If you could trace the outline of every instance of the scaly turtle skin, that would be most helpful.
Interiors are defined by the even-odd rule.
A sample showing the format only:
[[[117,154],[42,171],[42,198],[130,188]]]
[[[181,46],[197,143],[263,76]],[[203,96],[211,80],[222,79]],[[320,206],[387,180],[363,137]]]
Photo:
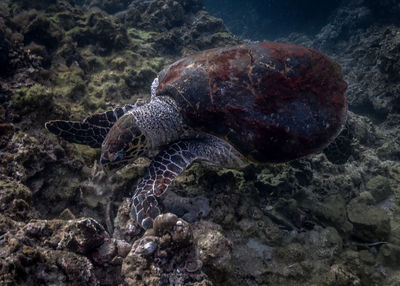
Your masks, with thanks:
[[[155,217],[161,213],[156,198],[163,194],[174,179],[196,160],[230,168],[245,165],[249,160],[257,163],[284,162],[320,151],[328,145],[339,133],[346,119],[347,107],[345,92],[347,86],[343,79],[339,66],[320,52],[297,45],[274,43],[254,43],[225,48],[208,50],[179,60],[160,72],[152,85],[152,95],[150,103],[140,106],[130,105],[87,118],[83,122],[51,121],[46,124],[48,130],[72,142],[98,147],[102,141],[101,163],[108,168],[119,167],[124,163],[142,156],[152,157],[152,163],[135,190],[132,200],[132,216],[143,228],[150,228]]]

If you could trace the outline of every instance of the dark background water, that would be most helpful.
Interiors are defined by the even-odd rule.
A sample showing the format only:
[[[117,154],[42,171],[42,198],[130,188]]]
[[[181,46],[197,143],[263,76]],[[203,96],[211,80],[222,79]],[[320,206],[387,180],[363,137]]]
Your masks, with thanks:
[[[285,36],[290,33],[295,32],[309,34],[313,34],[317,32],[327,23],[330,16],[340,4],[342,0],[331,0],[327,1],[315,0],[305,0],[301,1],[291,0],[269,0],[265,1],[255,0],[250,0],[246,1],[240,0],[204,0],[204,4],[206,8],[212,15],[222,18],[225,24],[230,31],[246,39],[259,40],[267,39],[272,40],[279,37]]]

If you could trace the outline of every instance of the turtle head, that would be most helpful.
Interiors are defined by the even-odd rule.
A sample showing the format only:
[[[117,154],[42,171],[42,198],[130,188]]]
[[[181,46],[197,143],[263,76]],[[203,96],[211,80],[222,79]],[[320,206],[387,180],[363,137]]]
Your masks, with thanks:
[[[117,121],[109,131],[105,139],[102,144],[102,149],[100,161],[106,171],[119,168],[143,155],[146,148],[146,138],[137,125],[132,115],[126,114]]]

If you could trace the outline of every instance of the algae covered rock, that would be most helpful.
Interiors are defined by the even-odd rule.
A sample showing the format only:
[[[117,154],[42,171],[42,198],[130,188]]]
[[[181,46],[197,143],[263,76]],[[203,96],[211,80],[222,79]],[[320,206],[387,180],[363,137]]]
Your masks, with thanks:
[[[40,85],[35,85],[28,88],[22,88],[16,91],[13,96],[12,100],[13,102],[13,106],[16,110],[16,111],[22,115],[29,113],[36,112],[39,108],[43,112],[47,112],[51,109],[53,101],[53,94],[49,89],[44,86]]]
[[[32,212],[30,208],[30,204],[32,199],[32,194],[30,190],[25,186],[15,181],[5,180],[0,180],[0,212],[4,215],[18,221],[26,221],[33,216]]]
[[[232,264],[231,266],[232,251],[233,245],[231,241],[222,233],[222,228],[218,225],[211,222],[205,221],[201,221],[193,225],[193,231],[194,239],[199,249],[199,253],[201,261],[203,262],[206,268],[211,268],[213,271],[222,272],[222,273],[231,271]]]
[[[353,228],[352,224],[348,220],[346,210],[346,203],[342,196],[338,195],[327,196],[322,202],[314,202],[309,200],[304,202],[302,202],[302,206],[309,208],[315,215],[319,219],[323,222],[332,225],[339,230],[345,233],[349,233]]]
[[[59,220],[53,220],[49,221],[45,220],[34,220],[25,225],[21,232],[16,236],[28,237],[35,241],[41,245],[50,247],[56,249],[65,249],[77,253],[86,254],[97,248],[105,242],[109,237],[103,227],[94,220],[85,218],[67,221]]]
[[[93,265],[87,258],[70,252],[43,248],[41,247],[32,247],[25,244],[11,235],[7,235],[2,238],[4,244],[0,246],[1,250],[0,261],[1,265],[0,274],[0,279],[4,285],[70,285],[74,284],[79,285],[98,285],[99,282],[94,273]]]
[[[118,23],[101,11],[93,10],[82,18],[79,26],[73,28],[67,31],[67,35],[77,42],[78,47],[89,45],[97,46],[97,52],[103,55],[113,50],[118,50],[124,47],[126,47],[129,42],[127,37],[126,30]]]
[[[199,220],[208,216],[211,210],[209,204],[209,200],[205,197],[199,196],[192,198],[181,197],[170,190],[163,199],[163,204],[166,209],[187,221],[191,223]]]
[[[103,244],[108,245],[109,236],[99,224],[93,220],[84,218],[70,221],[52,220],[31,220],[27,225],[11,223],[10,229],[14,228],[14,231],[5,233],[0,244],[0,280],[11,285],[86,285],[98,285],[99,281],[95,267],[89,258],[82,255],[87,255],[92,252],[103,253],[102,249],[107,248]],[[118,254],[114,251],[108,257],[108,261]]]
[[[107,12],[112,14],[125,9],[129,6],[128,5],[133,1],[129,0],[85,0],[81,1],[78,1],[82,3],[82,6],[89,8],[93,8],[96,7],[101,9]]]
[[[354,236],[363,241],[371,242],[382,241],[386,241],[391,231],[390,220],[386,212],[379,208],[375,206],[360,202],[355,199],[347,205],[347,214],[350,221],[354,225],[353,234]]]
[[[389,178],[379,175],[374,177],[373,177],[368,181],[366,186],[368,190],[369,190],[376,201],[376,202],[380,202],[384,200],[388,197],[393,194],[393,192],[391,186],[391,182]]]

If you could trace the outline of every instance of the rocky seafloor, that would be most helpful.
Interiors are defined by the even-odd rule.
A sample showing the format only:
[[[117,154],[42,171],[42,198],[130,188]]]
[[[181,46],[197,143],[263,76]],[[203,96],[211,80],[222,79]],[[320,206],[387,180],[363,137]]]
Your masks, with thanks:
[[[241,170],[215,169],[195,164],[174,182],[162,201],[169,213],[157,218],[153,229],[145,232],[132,223],[129,213],[129,195],[148,164],[148,160],[139,160],[110,175],[105,175],[98,164],[99,150],[65,142],[45,130],[44,123],[52,119],[81,120],[90,114],[107,110],[117,105],[148,100],[151,81],[163,67],[181,57],[204,49],[235,44],[242,41],[228,31],[221,20],[210,15],[197,0],[110,1],[104,0],[45,0],[41,1],[3,0],[0,6],[0,285],[306,285],[400,285],[400,23],[395,15],[400,11],[397,1],[344,1],[316,35],[292,34],[279,40],[302,44],[321,50],[341,64],[348,84],[349,117],[344,131],[331,147],[319,154],[284,164],[265,166],[251,165]]]

